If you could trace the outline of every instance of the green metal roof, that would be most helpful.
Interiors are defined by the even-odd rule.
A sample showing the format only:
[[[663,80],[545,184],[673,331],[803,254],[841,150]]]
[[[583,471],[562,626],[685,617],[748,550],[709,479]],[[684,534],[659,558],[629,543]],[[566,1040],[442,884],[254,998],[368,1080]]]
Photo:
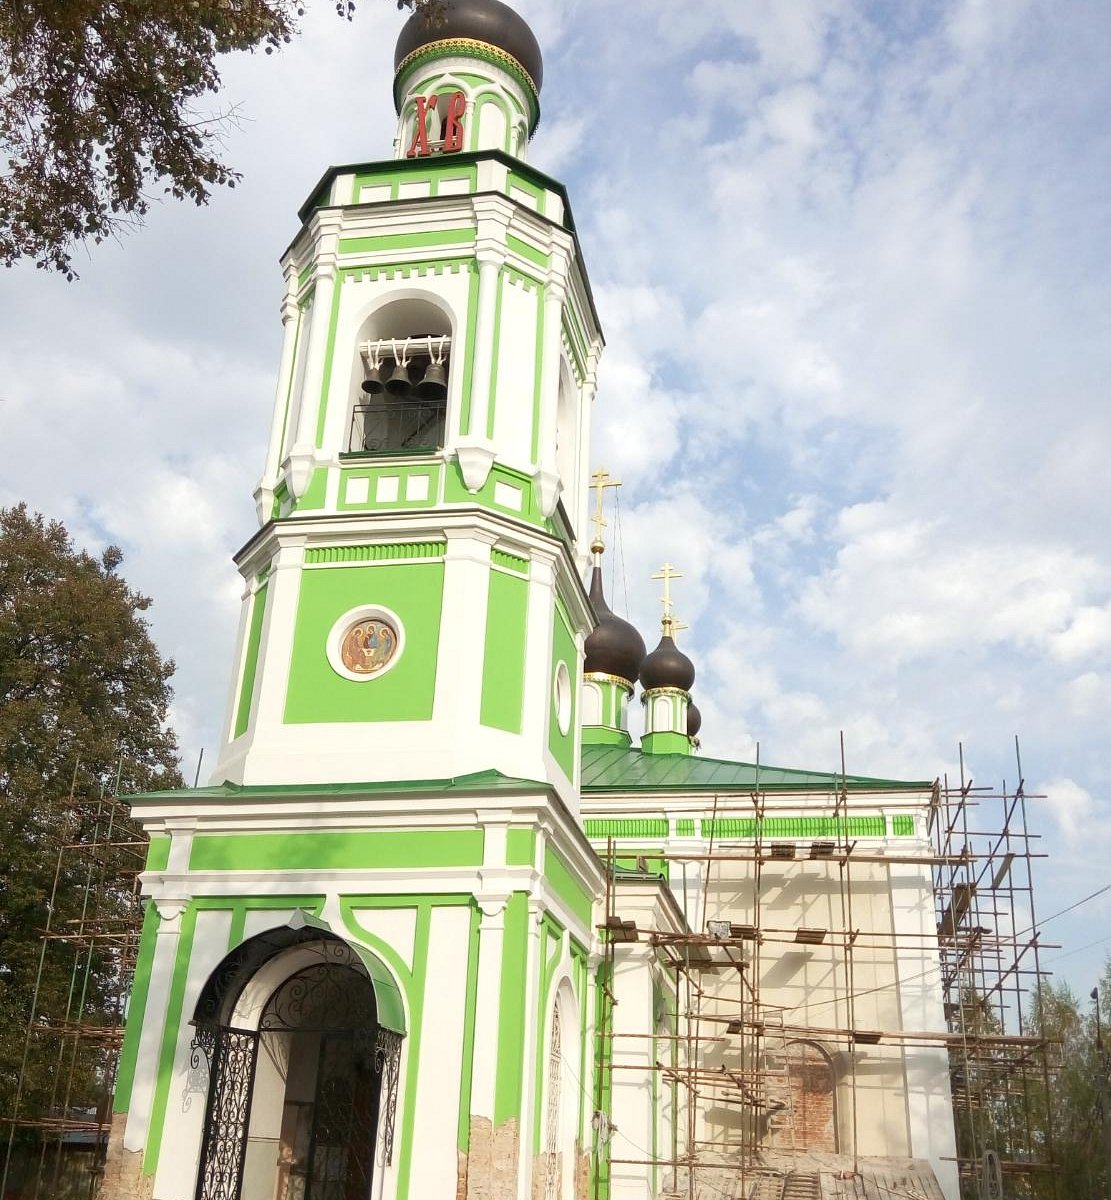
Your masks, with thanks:
[[[641,749],[600,744],[583,746],[581,790],[585,794],[606,792],[789,791],[807,790],[832,791],[844,785],[855,790],[918,790],[931,788],[934,782],[897,780],[789,769],[682,754],[645,753]],[[132,802],[191,799],[221,801],[255,801],[403,793],[450,794],[505,792],[529,793],[548,788],[547,784],[489,770],[449,779],[385,781],[307,785],[240,785],[228,782],[213,786],[138,793],[126,798]]]
[[[764,791],[812,789],[833,791],[843,785],[856,790],[924,789],[932,787],[932,781],[907,781],[779,768],[691,755],[647,753],[635,748],[605,745],[583,746],[581,789],[583,793],[654,791]]]
[[[507,776],[494,769],[449,779],[433,780],[379,781],[359,783],[349,783],[277,785],[240,785],[226,781],[219,785],[190,789],[175,789],[134,794],[127,797],[129,801],[152,801],[178,799],[187,796],[201,800],[208,799],[220,801],[277,799],[293,799],[301,797],[351,796],[404,792],[415,793],[459,793],[501,791],[532,792],[546,789],[548,785],[535,781]]]

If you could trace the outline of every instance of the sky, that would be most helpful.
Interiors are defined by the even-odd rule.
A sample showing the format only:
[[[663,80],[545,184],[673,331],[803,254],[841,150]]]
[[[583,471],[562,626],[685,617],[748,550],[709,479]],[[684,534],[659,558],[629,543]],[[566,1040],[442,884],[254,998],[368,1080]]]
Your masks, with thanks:
[[[607,343],[595,408],[593,461],[623,481],[605,568],[610,603],[655,643],[661,605],[652,574],[667,559],[684,575],[674,586],[683,648],[695,662],[704,754],[818,770],[839,770],[842,733],[849,773],[958,781],[960,752],[976,785],[1016,786],[1015,735],[1043,859],[1036,862],[1039,916],[1046,917],[1111,882],[1111,569],[1106,512],[1111,420],[1111,9],[1101,0],[903,0],[896,5],[850,0],[513,0],[545,50],[543,116],[529,161],[567,184]],[[211,111],[229,113],[221,138],[243,181],[202,207],[159,203],[144,228],[78,258],[78,283],[23,267],[0,273],[0,504],[22,501],[66,523],[82,546],[121,545],[126,578],[155,600],[149,619],[161,650],[177,662],[173,714],[187,775],[217,755],[241,585],[230,558],[257,526],[251,495],[261,469],[279,354],[280,255],[297,231],[296,212],[328,165],[389,158],[394,134],[391,51],[402,20],[391,0],[363,0],[352,24],[323,1],[309,7],[301,36],[281,54],[228,58]],[[1085,996],[1111,946],[1111,892],[1045,925],[1043,961]]]

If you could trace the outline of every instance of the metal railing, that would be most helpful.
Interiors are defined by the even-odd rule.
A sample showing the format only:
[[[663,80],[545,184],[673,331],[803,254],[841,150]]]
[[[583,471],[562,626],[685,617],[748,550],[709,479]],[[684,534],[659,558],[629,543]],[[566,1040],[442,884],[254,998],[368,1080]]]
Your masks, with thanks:
[[[446,402],[442,400],[383,399],[355,405],[352,416],[348,448],[352,453],[415,453],[434,452],[442,446],[444,437]]]

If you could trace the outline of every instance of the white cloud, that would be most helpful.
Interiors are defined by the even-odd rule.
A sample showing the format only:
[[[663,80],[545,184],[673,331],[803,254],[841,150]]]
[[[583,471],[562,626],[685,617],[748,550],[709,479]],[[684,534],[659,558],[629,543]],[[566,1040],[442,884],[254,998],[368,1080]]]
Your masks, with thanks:
[[[546,52],[545,113],[532,162],[567,175],[579,234],[608,339],[595,412],[594,460],[623,478],[624,565],[617,588],[650,643],[660,614],[652,572],[669,557],[686,575],[675,587],[709,751],[808,767],[835,768],[843,729],[852,771],[917,777],[952,768],[960,739],[983,780],[1006,776],[1016,727],[1044,777],[1063,780],[1056,809],[1099,817],[1111,780],[1105,725],[1111,697],[1111,565],[1102,510],[1111,422],[1105,387],[1111,372],[1111,237],[1100,165],[1111,155],[1111,23],[1082,0],[1055,6],[951,0],[939,5],[643,0],[631,37],[629,7],[572,0],[519,0]],[[160,205],[143,233],[97,251],[75,287],[25,269],[0,278],[2,502],[25,497],[93,542],[123,541],[128,577],[154,597],[155,633],[180,664],[175,714],[192,768],[198,743],[213,750],[225,696],[239,579],[228,558],[255,527],[251,497],[265,440],[280,338],[278,256],[297,229],[296,210],[328,164],[390,156],[395,121],[387,82],[398,15],[390,3],[362,5],[352,26],[324,7],[305,17],[305,36],[281,55],[229,59],[226,97],[244,116],[226,141],[245,181],[204,209]],[[1078,880],[1100,866],[1080,837],[1069,847]]]

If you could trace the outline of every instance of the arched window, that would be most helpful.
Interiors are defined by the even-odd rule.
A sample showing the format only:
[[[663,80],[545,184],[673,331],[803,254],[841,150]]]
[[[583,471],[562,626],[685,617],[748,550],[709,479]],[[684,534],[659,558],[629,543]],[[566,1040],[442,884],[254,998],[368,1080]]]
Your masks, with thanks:
[[[572,1200],[575,1195],[575,1178],[579,1148],[580,1092],[574,1068],[581,1049],[581,1035],[575,994],[566,976],[557,988],[553,1001],[547,1043],[541,1133],[541,1154],[535,1166],[533,1195],[540,1195],[545,1200]]]
[[[358,340],[358,356],[353,368],[353,401],[347,449],[349,453],[374,454],[425,454],[437,452],[444,443],[452,345],[450,320],[440,308],[425,299],[407,298],[389,303],[371,315]]]
[[[602,693],[598,685],[590,681],[585,681],[583,685],[582,698],[582,722],[584,726],[595,726],[603,724],[602,703]]]
[[[557,1002],[553,1009],[548,1058],[548,1087],[545,1148],[546,1154],[545,1200],[557,1200],[560,1194],[561,1164],[561,1117],[563,1058],[561,1027],[561,1005]]]

